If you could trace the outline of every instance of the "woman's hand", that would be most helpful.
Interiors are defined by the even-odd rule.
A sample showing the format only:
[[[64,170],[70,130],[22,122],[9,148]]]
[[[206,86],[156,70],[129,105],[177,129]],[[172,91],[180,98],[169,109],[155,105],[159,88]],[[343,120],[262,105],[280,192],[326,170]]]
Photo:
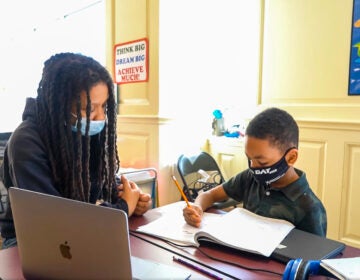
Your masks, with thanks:
[[[150,195],[145,193],[140,192],[139,200],[138,200],[134,213],[134,215],[138,215],[139,216],[143,215],[146,211],[150,209],[152,205],[152,200]]]
[[[118,197],[123,199],[127,202],[128,206],[128,215],[131,216],[134,212],[137,206],[141,192],[137,185],[133,182],[129,181],[126,177],[122,175],[121,178],[121,183],[118,187],[119,193],[118,192]]]
[[[193,204],[191,204],[191,207],[185,207],[183,210],[183,215],[185,220],[188,224],[193,226],[196,227],[200,227],[203,214],[203,211],[200,206]]]

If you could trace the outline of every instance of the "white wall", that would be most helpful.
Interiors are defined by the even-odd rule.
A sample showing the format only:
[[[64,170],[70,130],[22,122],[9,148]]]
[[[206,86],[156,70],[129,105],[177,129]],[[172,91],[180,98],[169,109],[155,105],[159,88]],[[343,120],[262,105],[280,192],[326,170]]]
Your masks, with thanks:
[[[192,133],[205,133],[211,127],[212,111],[218,108],[228,115],[228,120],[245,118],[251,116],[256,105],[256,99],[258,87],[259,46],[260,18],[260,1],[256,0],[195,0],[174,1],[160,0],[159,15],[159,98],[160,102],[159,115],[169,117],[173,117],[185,124],[185,131],[192,127]]]

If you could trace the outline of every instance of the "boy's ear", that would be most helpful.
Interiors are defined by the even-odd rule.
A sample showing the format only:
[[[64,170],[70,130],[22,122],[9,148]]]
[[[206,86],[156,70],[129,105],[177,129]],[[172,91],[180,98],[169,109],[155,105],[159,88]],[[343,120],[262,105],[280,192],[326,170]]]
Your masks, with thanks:
[[[297,160],[298,156],[298,149],[296,148],[294,148],[290,150],[286,156],[288,165],[293,166]]]

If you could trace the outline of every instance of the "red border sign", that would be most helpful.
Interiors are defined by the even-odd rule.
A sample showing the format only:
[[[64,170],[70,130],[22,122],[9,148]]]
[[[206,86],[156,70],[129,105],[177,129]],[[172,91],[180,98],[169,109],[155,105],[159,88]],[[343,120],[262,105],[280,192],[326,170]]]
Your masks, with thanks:
[[[124,43],[118,44],[114,46],[114,70],[115,82],[118,84],[133,83],[140,82],[144,82],[148,81],[148,41],[146,37],[142,39],[136,40]]]

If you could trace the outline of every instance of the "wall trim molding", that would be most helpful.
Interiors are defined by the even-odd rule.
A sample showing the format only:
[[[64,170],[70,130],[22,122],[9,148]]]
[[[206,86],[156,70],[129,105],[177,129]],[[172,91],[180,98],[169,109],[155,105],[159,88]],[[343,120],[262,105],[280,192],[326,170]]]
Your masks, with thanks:
[[[124,123],[143,124],[169,124],[175,121],[171,118],[167,118],[161,117],[154,115],[118,115],[117,120],[118,124]]]
[[[358,120],[351,121],[351,122],[343,120],[333,121],[335,120],[312,120],[300,119],[296,119],[297,124],[298,123],[299,128],[319,128],[328,130],[332,130],[353,131],[360,131],[360,121]]]

